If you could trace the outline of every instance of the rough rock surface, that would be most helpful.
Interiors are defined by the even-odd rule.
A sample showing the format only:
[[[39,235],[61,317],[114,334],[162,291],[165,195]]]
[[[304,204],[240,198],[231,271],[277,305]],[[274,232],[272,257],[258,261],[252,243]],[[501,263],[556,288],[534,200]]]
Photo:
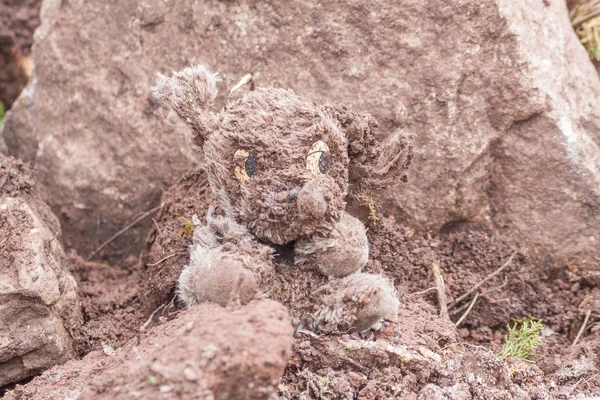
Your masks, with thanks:
[[[67,243],[86,254],[132,219],[158,202],[159,192],[199,156],[188,144],[185,128],[167,126],[160,110],[148,95],[157,71],[168,72],[195,63],[205,63],[234,84],[246,72],[254,72],[256,84],[289,87],[313,100],[339,100],[358,110],[371,112],[380,122],[384,132],[403,127],[418,134],[417,154],[410,173],[411,183],[389,192],[382,200],[383,211],[422,229],[438,229],[471,220],[483,220],[543,258],[548,253],[548,261],[588,256],[596,252],[600,224],[600,178],[599,121],[600,81],[580,78],[595,76],[592,66],[569,24],[564,0],[529,3],[472,0],[384,2],[376,7],[367,0],[324,3],[313,0],[294,3],[150,0],[142,4],[46,0],[42,12],[42,25],[36,33],[35,76],[8,119],[4,135],[10,154],[35,162],[42,172],[39,179],[44,196],[59,215]],[[141,232],[151,225],[149,219],[114,242],[105,255],[136,251],[143,246]]]
[[[130,399],[134,398],[153,399],[157,398],[166,399],[200,398],[205,399],[266,399],[275,394],[291,349],[292,329],[288,315],[283,306],[273,301],[262,300],[234,310],[225,309],[217,305],[201,305],[188,310],[174,320],[157,327],[142,336],[138,345],[133,340],[117,350],[106,348],[102,351],[94,351],[83,359],[55,367],[25,386],[8,393],[6,399],[41,399],[76,398],[80,400],[91,399]]]
[[[0,156],[0,387],[38,373],[54,365],[65,361],[74,356],[72,330],[81,320],[81,316],[75,281],[68,271],[68,264],[59,240],[60,228],[57,219],[32,189],[32,179],[28,169],[22,162]]]

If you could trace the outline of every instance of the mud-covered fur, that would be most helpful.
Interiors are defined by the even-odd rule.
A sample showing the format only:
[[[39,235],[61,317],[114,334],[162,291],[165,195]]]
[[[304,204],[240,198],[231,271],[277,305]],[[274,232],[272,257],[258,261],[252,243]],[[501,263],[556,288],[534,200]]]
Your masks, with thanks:
[[[313,104],[302,100],[291,91],[271,88],[265,88],[250,93],[243,98],[229,105],[219,116],[219,132],[206,138],[204,150],[211,189],[219,196],[226,213],[248,227],[259,239],[278,244],[284,244],[297,239],[318,234],[324,235],[332,229],[345,206],[344,200],[347,193],[348,169],[347,140],[333,119]],[[299,214],[298,201],[289,201],[289,194],[299,191],[311,180],[322,188],[327,207],[325,215],[313,217]],[[331,165],[328,174],[314,175],[305,168],[306,158],[312,144],[320,139],[329,145]],[[240,184],[233,173],[232,159],[239,148],[256,157],[258,166],[256,174],[247,184]]]
[[[239,297],[242,304],[248,303],[257,293],[263,282],[268,281],[274,270],[273,265],[273,249],[257,242],[247,229],[230,218],[222,216],[213,216],[214,210],[211,206],[208,211],[206,225],[201,225],[197,217],[192,218],[195,227],[190,248],[190,262],[183,270],[178,283],[178,296],[188,307],[206,301],[213,301],[224,306],[233,298]]]
[[[317,305],[317,310],[307,323],[311,329],[322,331],[335,331],[349,332],[354,330],[361,331],[377,326],[383,320],[397,321],[398,315],[399,299],[390,281],[381,275],[356,272],[340,280],[335,280],[321,288],[320,299],[322,303]]]
[[[216,92],[217,75],[211,73],[202,65],[175,73],[170,78],[160,75],[154,89],[156,97],[182,120],[191,126],[195,143],[203,148],[210,185],[220,201],[225,216],[209,215],[207,225],[196,227],[189,262],[179,278],[179,296],[189,306],[206,300],[225,305],[234,297],[245,303],[257,294],[265,277],[273,272],[270,243],[278,245],[295,242],[296,263],[312,265],[325,275],[345,278],[332,280],[327,290],[333,293],[323,297],[324,307],[319,313],[316,326],[331,324],[350,325],[358,329],[368,329],[382,319],[394,319],[399,301],[393,287],[382,277],[359,273],[368,260],[368,245],[365,228],[360,221],[345,212],[346,197],[366,198],[371,192],[406,180],[406,170],[412,159],[412,137],[401,132],[395,133],[382,145],[375,136],[376,122],[370,115],[354,113],[342,105],[320,106],[302,99],[289,90],[270,88],[258,89],[229,104],[217,115],[210,111]],[[351,306],[354,298],[363,303]]]
[[[295,265],[313,265],[324,275],[328,276],[343,277],[361,269],[368,262],[369,250],[368,240],[365,229],[360,221],[343,211],[340,220],[328,235],[323,237],[317,236],[307,239],[299,240],[295,245]],[[346,245],[342,251],[338,248],[341,241]]]
[[[215,118],[214,114],[206,112],[211,106],[218,93],[217,87],[218,75],[210,73],[203,65],[190,67],[176,73],[170,78],[160,74],[153,89],[155,98],[167,105],[170,111],[168,118],[177,117],[191,126],[193,134],[192,138],[195,144],[202,146],[204,139],[215,127]]]

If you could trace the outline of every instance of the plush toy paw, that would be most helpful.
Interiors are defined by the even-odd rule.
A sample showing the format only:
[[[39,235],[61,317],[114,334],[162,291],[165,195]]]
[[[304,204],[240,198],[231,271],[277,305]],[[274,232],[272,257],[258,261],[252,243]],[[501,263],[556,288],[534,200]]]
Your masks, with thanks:
[[[224,251],[220,248],[209,248],[197,247],[193,251],[189,265],[185,267],[180,276],[178,284],[178,297],[189,307],[206,301],[216,303],[225,306],[233,299],[238,298],[241,304],[246,304],[254,297],[257,291],[257,281],[253,272],[245,267],[242,261],[236,258],[234,254]]]
[[[381,275],[362,273],[355,273],[345,278],[333,281],[323,288],[324,294],[321,299],[322,307],[314,315],[312,327],[318,330],[334,330],[341,332],[365,331],[371,328],[379,328],[381,323],[385,320],[396,322],[398,318],[398,308],[400,303],[397,293],[389,280]]]
[[[260,282],[272,274],[273,270],[271,257],[274,250],[261,244],[254,240],[244,227],[227,217],[221,216],[213,216],[214,208],[210,207],[207,213],[206,225],[201,225],[196,215],[192,218],[195,226],[190,251],[190,263],[183,269],[178,282],[178,297],[189,307],[202,302],[213,302],[225,306],[233,299],[238,299],[242,304],[246,304],[256,295]]]
[[[343,277],[358,271],[364,267],[368,261],[369,251],[368,241],[364,225],[357,219],[347,213],[343,212],[339,221],[329,235],[325,237],[315,236],[295,243],[295,265],[312,265],[323,274],[327,276]]]

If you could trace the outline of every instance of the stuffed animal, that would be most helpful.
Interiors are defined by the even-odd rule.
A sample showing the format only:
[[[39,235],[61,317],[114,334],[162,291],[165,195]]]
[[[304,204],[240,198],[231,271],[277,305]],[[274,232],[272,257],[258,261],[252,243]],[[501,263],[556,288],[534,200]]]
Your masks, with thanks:
[[[225,305],[234,298],[243,303],[249,302],[267,285],[275,272],[273,261],[274,246],[294,244],[294,264],[314,268],[331,279],[322,292],[320,307],[313,317],[313,329],[332,325],[341,331],[362,331],[379,326],[383,320],[397,320],[399,300],[393,285],[383,276],[359,272],[368,262],[369,248],[365,225],[345,211],[347,197],[365,198],[372,192],[406,180],[406,172],[413,155],[412,136],[399,132],[391,136],[385,144],[378,142],[374,134],[377,123],[371,116],[353,112],[343,105],[316,105],[299,97],[290,90],[271,88],[257,89],[228,104],[217,115],[210,110],[217,93],[218,76],[201,65],[184,69],[170,77],[159,74],[153,94],[175,115],[191,127],[194,143],[203,149],[210,186],[220,201],[222,215],[215,215],[213,208],[209,210],[206,224],[197,226],[193,234],[189,264],[183,269],[178,282],[178,296],[188,306],[207,301]]]

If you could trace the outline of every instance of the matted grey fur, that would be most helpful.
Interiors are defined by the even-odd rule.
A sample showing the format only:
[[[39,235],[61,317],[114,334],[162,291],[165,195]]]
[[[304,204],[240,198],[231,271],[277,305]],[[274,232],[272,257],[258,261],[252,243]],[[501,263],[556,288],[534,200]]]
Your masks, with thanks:
[[[358,272],[367,264],[369,248],[365,228],[360,221],[346,213],[346,197],[368,198],[368,193],[406,180],[406,171],[413,155],[412,136],[401,132],[395,134],[383,145],[375,137],[376,122],[369,114],[356,114],[343,105],[320,106],[300,98],[288,89],[264,88],[249,92],[242,98],[228,104],[217,115],[210,110],[216,95],[217,75],[211,73],[203,66],[195,66],[173,74],[170,78],[160,74],[154,90],[155,97],[192,128],[194,142],[203,148],[209,181],[212,189],[219,199],[225,215],[216,217],[209,213],[206,226],[198,226],[194,234],[190,261],[179,278],[179,297],[189,306],[206,300],[224,305],[234,297],[244,303],[254,297],[273,270],[269,243],[281,245],[295,242],[296,264],[311,265],[325,275],[346,278],[333,280],[329,286],[334,288],[339,284],[339,295],[328,295],[318,325],[327,319],[327,315],[342,315],[341,325],[349,323],[357,329],[367,329],[384,319],[393,319],[397,314],[397,293],[384,278]],[[355,297],[364,302],[354,307],[347,304]]]

